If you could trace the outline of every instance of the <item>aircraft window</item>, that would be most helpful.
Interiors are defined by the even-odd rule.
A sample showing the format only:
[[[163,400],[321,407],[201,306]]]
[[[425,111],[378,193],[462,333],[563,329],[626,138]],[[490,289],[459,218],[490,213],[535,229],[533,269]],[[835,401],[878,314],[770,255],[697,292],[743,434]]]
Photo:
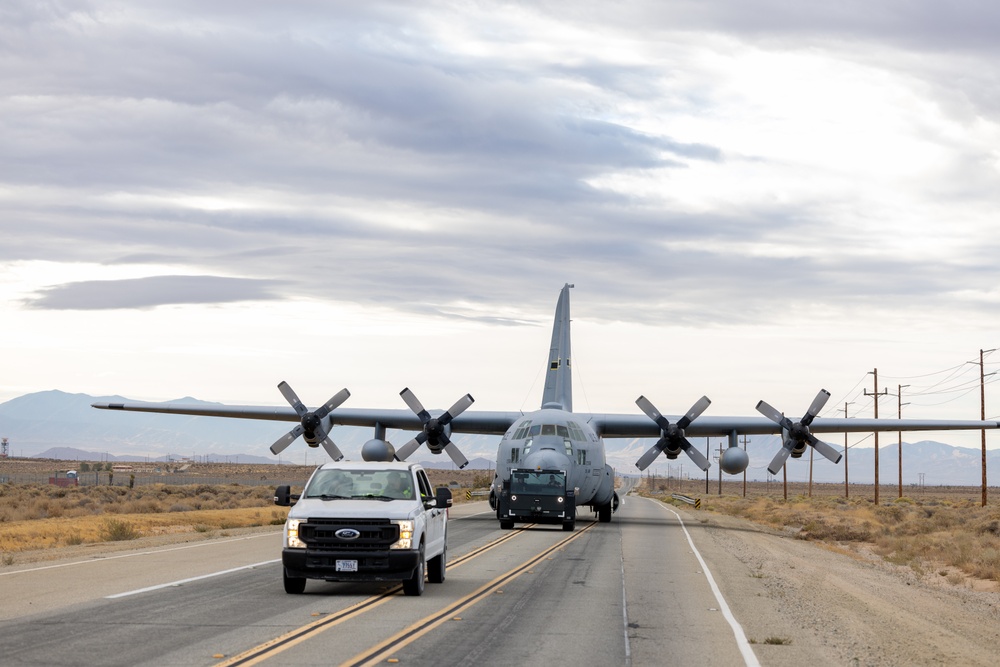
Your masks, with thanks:
[[[588,465],[587,456],[587,450],[581,449],[577,449],[577,463],[580,465]]]
[[[533,441],[530,437],[525,443],[523,450],[524,454],[526,455],[530,452],[533,442]]]
[[[536,424],[531,426],[529,433],[532,436],[536,436],[540,434],[541,432],[541,425]]]
[[[572,444],[570,438],[564,439],[565,452],[568,457],[572,457],[573,452],[572,451]]]
[[[515,447],[516,448],[511,448],[511,452],[510,459],[512,463],[516,463],[519,461],[520,449]]]
[[[541,435],[556,435],[556,429],[555,425],[547,424],[542,425],[541,431]]]
[[[574,440],[579,441],[585,441],[586,437],[583,432],[583,431],[579,425],[573,422],[568,422],[567,425],[570,433],[570,437]]]
[[[556,435],[566,438],[569,437],[569,433],[567,427],[560,425],[556,425]]]
[[[531,424],[531,420],[526,420],[519,425],[515,434],[512,440],[519,440],[524,438],[527,434],[529,428]]]

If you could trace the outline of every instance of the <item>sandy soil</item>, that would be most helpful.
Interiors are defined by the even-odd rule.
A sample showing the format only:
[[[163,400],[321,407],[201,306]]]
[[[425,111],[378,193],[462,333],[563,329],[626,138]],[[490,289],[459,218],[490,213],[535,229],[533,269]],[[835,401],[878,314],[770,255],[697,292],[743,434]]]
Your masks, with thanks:
[[[908,567],[893,565],[871,556],[844,548],[804,541],[733,517],[685,512],[686,521],[702,530],[715,563],[709,567],[726,571],[719,584],[764,665],[781,665],[849,665],[996,665],[1000,659],[1000,593],[974,590],[969,584],[949,585],[938,572],[919,575]]]

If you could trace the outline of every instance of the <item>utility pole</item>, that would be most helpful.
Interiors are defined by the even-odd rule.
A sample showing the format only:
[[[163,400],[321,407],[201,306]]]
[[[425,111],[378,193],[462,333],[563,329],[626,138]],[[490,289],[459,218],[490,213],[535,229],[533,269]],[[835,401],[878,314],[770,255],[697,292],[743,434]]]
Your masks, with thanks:
[[[903,483],[902,460],[902,443],[901,430],[898,433],[898,472],[899,478],[898,485],[898,497],[903,498]],[[901,399],[902,397],[902,389],[911,386],[909,385],[898,385],[897,398],[898,396],[898,419],[902,419],[901,409],[904,404]]]
[[[745,499],[747,491],[747,482],[746,469],[744,469],[743,474],[743,496]],[[748,436],[743,435],[743,444],[745,452],[747,451],[748,441]]]
[[[845,441],[844,456],[845,484],[845,499],[849,498],[849,485],[848,462],[848,453],[849,449],[848,440],[848,434],[845,429],[844,437]],[[848,406],[854,402],[845,402],[844,408],[845,416],[845,421],[848,417]]]
[[[706,437],[706,459],[710,460],[710,438]],[[706,484],[705,490],[706,496],[709,492],[709,473],[707,469],[705,472],[706,478],[705,480]],[[721,466],[720,469],[721,472]]]
[[[876,429],[874,432],[874,479],[875,483],[874,494],[874,501],[875,505],[879,505],[879,433]],[[878,398],[881,395],[888,395],[887,387],[882,393],[878,392],[877,385],[878,378],[877,367],[870,373],[874,375],[874,392],[870,394],[864,389],[864,395],[874,397],[874,417],[877,421],[879,417],[879,413],[878,409],[879,405]]]
[[[719,472],[718,493],[719,496],[722,496],[722,477],[721,458],[724,451],[725,451],[722,443],[720,443],[716,460],[718,463]]]
[[[986,430],[982,428],[981,433],[982,456],[981,460],[982,472],[982,498],[981,503],[984,508],[987,503],[987,471],[986,448]],[[984,357],[985,353],[995,351],[995,349],[987,350],[981,349],[979,361],[981,386],[981,420],[985,421],[986,416],[985,405],[985,386]]]

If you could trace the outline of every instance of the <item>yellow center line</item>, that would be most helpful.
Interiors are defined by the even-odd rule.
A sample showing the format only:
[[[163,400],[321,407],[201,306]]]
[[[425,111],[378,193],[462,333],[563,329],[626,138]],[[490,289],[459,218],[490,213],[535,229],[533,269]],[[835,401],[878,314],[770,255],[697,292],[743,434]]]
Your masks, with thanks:
[[[228,667],[256,665],[328,628],[333,627],[379,606],[396,596],[402,586],[397,585],[379,594],[368,598],[347,608],[284,634],[237,655],[223,662],[217,663],[216,667]],[[536,524],[528,524],[518,530],[507,534],[459,558],[447,565],[446,570],[450,570],[486,553],[496,547],[521,534],[522,530]]]
[[[515,579],[555,551],[560,549],[579,537],[598,524],[592,523],[584,528],[543,551],[532,558],[441,610],[422,619],[368,650],[342,663],[339,667],[369,667],[379,663],[388,653],[402,649],[464,610],[479,602],[501,586]]]

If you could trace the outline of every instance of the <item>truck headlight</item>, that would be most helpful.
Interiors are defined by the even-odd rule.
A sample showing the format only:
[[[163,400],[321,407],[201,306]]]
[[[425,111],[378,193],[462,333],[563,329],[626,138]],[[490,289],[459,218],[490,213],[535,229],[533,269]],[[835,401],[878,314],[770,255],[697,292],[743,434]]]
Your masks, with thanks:
[[[288,519],[285,528],[285,546],[288,548],[305,549],[307,545],[299,538],[299,525],[302,520],[296,519]]]
[[[564,498],[562,497],[558,497],[557,500],[557,502],[561,504],[562,503],[564,502]]]
[[[399,534],[398,540],[390,546],[390,549],[412,549],[413,538],[414,534],[414,522],[411,520],[394,520],[391,522],[398,526]]]

